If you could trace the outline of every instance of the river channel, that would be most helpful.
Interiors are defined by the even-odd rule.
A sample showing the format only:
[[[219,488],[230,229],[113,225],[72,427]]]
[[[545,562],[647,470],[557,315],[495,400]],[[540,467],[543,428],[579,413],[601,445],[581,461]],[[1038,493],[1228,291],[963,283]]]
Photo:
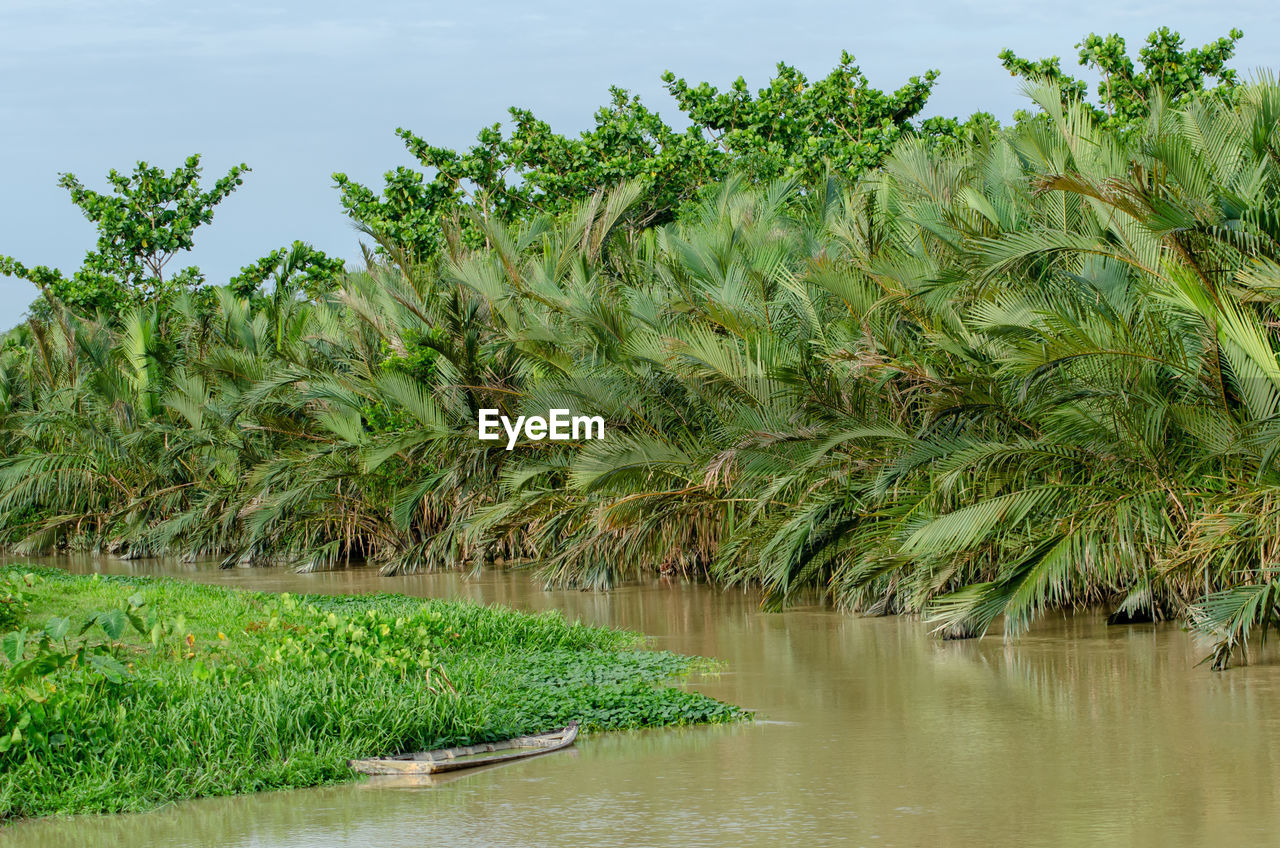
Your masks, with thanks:
[[[171,561],[126,562],[85,558],[47,561],[80,572],[161,574],[266,591],[345,593],[391,591],[426,597],[466,598],[533,611],[558,609],[571,619],[640,631],[658,648],[718,658],[726,670],[691,683],[703,693],[756,710],[756,723],[589,736],[568,751],[411,786],[370,783],[179,803],[151,813],[27,822],[0,831],[0,846],[384,846],[765,846],[1232,846],[1277,844],[1280,835],[1280,664],[1259,664],[1216,674],[1198,663],[1205,651],[1175,625],[1108,626],[1095,615],[1053,616],[1020,640],[938,641],[914,618],[856,618],[817,607],[765,614],[752,594],[681,582],[652,582],[601,594],[545,590],[525,572],[443,573],[390,578],[361,569],[302,575],[280,569],[220,569]]]

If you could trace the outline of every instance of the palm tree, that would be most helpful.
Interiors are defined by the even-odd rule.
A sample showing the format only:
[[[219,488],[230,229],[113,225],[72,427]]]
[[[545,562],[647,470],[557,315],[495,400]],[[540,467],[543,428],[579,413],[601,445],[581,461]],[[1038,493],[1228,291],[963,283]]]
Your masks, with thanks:
[[[847,181],[755,186],[729,179],[662,228],[633,227],[642,187],[628,184],[586,200],[569,214],[510,225],[478,217],[468,225],[483,245],[450,233],[444,255],[418,265],[391,244],[332,292],[301,298],[286,254],[268,296],[221,289],[105,323],[55,307],[0,352],[0,511],[6,540],[34,549],[79,545],[330,567],[359,558],[391,572],[501,560],[533,563],[549,582],[602,589],[657,569],[764,587],[770,606],[816,591],[848,611],[924,614],[944,637],[980,636],[998,621],[1013,636],[1046,609],[1101,604],[1132,616],[1188,616],[1216,640],[1219,663],[1280,611],[1271,588],[1278,531],[1280,225],[1277,133],[1280,87],[1266,79],[1221,98],[1155,106],[1145,125],[1120,133],[1046,84],[1028,88],[1041,113],[1011,129],[945,149],[907,139],[880,168]],[[500,444],[475,438],[479,409],[518,417],[562,407],[606,418],[605,440]]]

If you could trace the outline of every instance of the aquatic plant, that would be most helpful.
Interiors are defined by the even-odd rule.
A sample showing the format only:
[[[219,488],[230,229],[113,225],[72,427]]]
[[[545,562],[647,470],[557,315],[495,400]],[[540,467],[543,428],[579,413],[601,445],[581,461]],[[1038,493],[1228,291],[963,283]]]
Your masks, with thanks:
[[[353,780],[347,759],[481,742],[547,730],[577,718],[589,731],[740,720],[743,711],[668,684],[708,665],[704,660],[642,650],[637,635],[568,623],[557,614],[529,615],[495,607],[383,595],[342,598],[248,593],[169,580],[75,576],[49,569],[34,571],[9,568],[0,573],[21,580],[27,605],[16,628],[0,636],[0,819],[51,814],[142,809],[176,799]]]

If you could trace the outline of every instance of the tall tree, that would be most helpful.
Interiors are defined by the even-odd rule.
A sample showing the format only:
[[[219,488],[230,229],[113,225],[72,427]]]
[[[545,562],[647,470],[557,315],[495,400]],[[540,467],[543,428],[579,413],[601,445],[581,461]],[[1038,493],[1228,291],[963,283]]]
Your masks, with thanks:
[[[248,165],[235,165],[208,190],[200,186],[200,156],[192,155],[170,173],[141,161],[127,176],[113,169],[108,174],[109,194],[88,188],[72,173],[61,173],[58,185],[69,192],[72,201],[97,228],[96,247],[88,252],[80,269],[68,276],[61,271],[44,266],[29,267],[12,257],[0,255],[0,273],[28,280],[63,303],[78,310],[115,312],[130,303],[152,301],[169,293],[198,284],[204,278],[194,265],[169,274],[168,266],[178,253],[192,250],[195,230],[212,221],[215,207],[241,184]]]
[[[594,127],[575,136],[558,133],[527,109],[511,108],[512,131],[506,136],[498,123],[482,129],[472,147],[461,151],[435,146],[405,128],[396,132],[429,175],[403,167],[387,173],[381,194],[337,172],[334,176],[346,213],[372,235],[422,260],[442,250],[442,233],[461,227],[462,237],[475,247],[486,242],[474,219],[508,222],[566,214],[595,193],[631,181],[645,186],[643,200],[630,212],[637,227],[669,222],[694,201],[703,188],[738,172],[754,182],[795,176],[813,183],[829,170],[856,174],[878,163],[897,139],[920,132],[954,135],[960,125],[916,122],[939,73],[931,70],[890,94],[872,87],[849,53],[843,53],[839,65],[826,77],[813,83],[794,67],[779,63],[774,79],[753,95],[741,77],[724,93],[706,82],[692,84],[667,71],[662,81],[690,124],[685,130],[676,130],[626,89],[610,88],[610,102],[595,113]]]
[[[1149,114],[1153,99],[1158,91],[1171,103],[1180,103],[1189,95],[1205,90],[1207,79],[1216,79],[1221,87],[1229,89],[1238,84],[1237,73],[1226,66],[1244,32],[1234,28],[1225,36],[1198,48],[1184,48],[1183,36],[1165,26],[1149,34],[1138,54],[1140,69],[1128,54],[1125,39],[1117,34],[1102,36],[1091,33],[1076,45],[1080,65],[1093,69],[1103,77],[1097,86],[1097,104],[1090,106],[1105,124],[1129,125]],[[1087,83],[1063,72],[1058,56],[1032,61],[1020,57],[1007,48],[998,54],[1002,64],[1013,76],[1029,80],[1046,80],[1060,86],[1066,98],[1086,101]]]

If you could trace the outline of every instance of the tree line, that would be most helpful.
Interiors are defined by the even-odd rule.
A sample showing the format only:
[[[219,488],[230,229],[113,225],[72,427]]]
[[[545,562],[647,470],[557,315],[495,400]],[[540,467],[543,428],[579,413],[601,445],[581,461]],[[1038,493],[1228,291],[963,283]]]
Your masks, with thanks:
[[[657,570],[762,587],[771,606],[816,588],[844,610],[924,614],[944,637],[980,636],[995,622],[1017,635],[1044,609],[1101,604],[1131,618],[1186,617],[1215,638],[1219,665],[1278,607],[1271,580],[1280,509],[1280,333],[1280,88],[1269,78],[1242,84],[1225,65],[1239,33],[1195,51],[1163,29],[1140,52],[1140,72],[1113,38],[1084,40],[1080,59],[1104,71],[1095,99],[1053,62],[1001,58],[1023,81],[1032,106],[1013,121],[915,122],[930,75],[892,96],[871,95],[849,61],[813,87],[788,69],[757,95],[668,82],[703,124],[695,135],[724,154],[713,168],[694,156],[676,183],[656,180],[657,162],[680,145],[638,144],[650,173],[601,168],[623,108],[598,117],[600,149],[518,128],[511,138],[482,135],[496,159],[455,181],[436,148],[420,148],[435,177],[393,171],[381,196],[339,179],[344,203],[371,239],[363,269],[345,271],[302,242],[258,262],[225,286],[128,284],[117,314],[70,302],[47,277],[42,308],[7,337],[0,358],[0,533],[26,552],[79,546],[327,568],[358,558],[390,572],[498,561],[533,563],[549,581],[600,589]],[[605,418],[608,439],[504,445],[477,439],[478,409],[516,417],[563,408]],[[879,123],[823,141],[849,102]],[[789,100],[819,88],[820,133]],[[746,115],[786,115],[771,138],[749,129]],[[497,182],[500,166],[524,170],[517,184]],[[193,203],[210,210],[225,181]]]

